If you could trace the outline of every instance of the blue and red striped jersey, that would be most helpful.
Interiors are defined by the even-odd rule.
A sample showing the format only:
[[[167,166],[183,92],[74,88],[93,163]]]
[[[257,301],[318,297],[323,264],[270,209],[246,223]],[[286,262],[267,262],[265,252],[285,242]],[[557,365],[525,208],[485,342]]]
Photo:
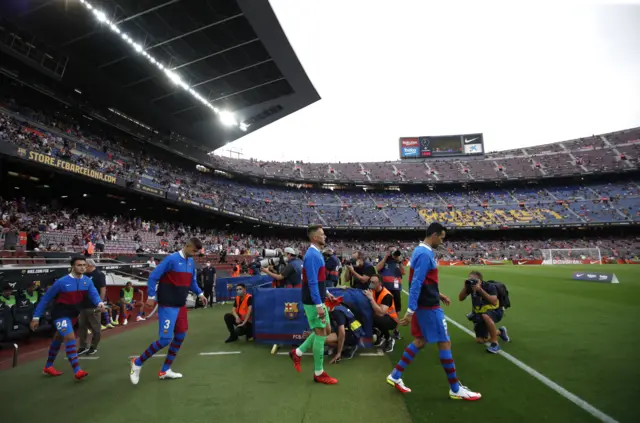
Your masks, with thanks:
[[[303,304],[314,305],[318,305],[323,304],[326,294],[326,271],[324,258],[321,252],[312,244],[308,249],[304,257],[302,271],[302,300]]]
[[[414,311],[420,308],[440,308],[440,296],[438,284],[438,270],[434,252],[430,246],[421,242],[413,253],[410,262],[410,279],[411,283],[410,288],[408,309]]]
[[[59,317],[73,317],[77,316],[81,304],[87,296],[96,307],[101,301],[99,294],[90,278],[84,275],[77,279],[70,274],[57,280],[47,291],[40,302],[39,302],[33,315],[34,319],[41,317],[49,303],[55,299],[52,316]]]
[[[151,273],[148,280],[148,293],[149,297],[156,297],[157,292],[157,301],[159,305],[171,307],[181,307],[185,305],[189,290],[199,295],[202,293],[197,283],[196,268],[193,258],[184,256],[182,251],[178,251],[166,257]]]

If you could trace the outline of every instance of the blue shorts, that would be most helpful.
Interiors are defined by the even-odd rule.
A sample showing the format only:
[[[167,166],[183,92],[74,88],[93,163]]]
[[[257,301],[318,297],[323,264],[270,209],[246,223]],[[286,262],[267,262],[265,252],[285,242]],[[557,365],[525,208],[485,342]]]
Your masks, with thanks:
[[[173,339],[174,334],[187,332],[188,328],[187,312],[186,306],[180,307],[174,307],[158,306],[159,336],[160,339]]]
[[[55,319],[54,322],[53,322],[57,332],[63,337],[69,334],[69,333],[73,333],[73,324],[71,318],[65,317],[60,317],[62,318]]]
[[[134,304],[132,303],[124,303],[125,307],[128,310],[126,311],[130,311],[134,309]]]
[[[449,342],[450,340],[444,313],[441,308],[437,308],[433,309],[418,309],[413,316],[411,324],[411,336],[424,338],[427,343]]]

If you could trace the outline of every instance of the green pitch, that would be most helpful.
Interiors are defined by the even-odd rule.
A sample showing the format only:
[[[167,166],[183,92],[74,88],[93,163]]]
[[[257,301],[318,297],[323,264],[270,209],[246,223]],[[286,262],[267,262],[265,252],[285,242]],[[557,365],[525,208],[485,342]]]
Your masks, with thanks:
[[[144,366],[139,386],[129,384],[129,356],[140,354],[157,335],[155,323],[134,328],[102,341],[95,360],[81,360],[81,366],[91,373],[87,381],[75,382],[62,351],[55,366],[66,374],[58,378],[48,378],[40,374],[44,359],[24,363],[12,370],[0,373],[0,397],[3,401],[1,422],[67,422],[78,420],[105,423],[153,421],[168,423],[211,421],[237,423],[364,422],[382,419],[391,422],[467,422],[486,418],[496,422],[598,422],[596,418],[500,356],[487,354],[469,335],[450,323],[449,328],[458,375],[464,384],[484,395],[481,401],[470,403],[448,399],[448,386],[434,345],[424,349],[406,372],[404,379],[413,392],[403,396],[385,383],[385,377],[401,355],[409,337],[408,328],[402,328],[403,338],[389,356],[365,356],[324,367],[339,380],[338,386],[320,386],[312,383],[312,357],[303,357],[303,374],[296,373],[286,355],[269,355],[270,348],[243,341],[224,345],[226,336],[222,316],[230,306],[218,306],[212,309],[189,312],[190,330],[173,369],[184,374],[183,380],[159,381],[156,376],[164,358],[151,358]],[[489,266],[479,268],[487,279],[499,279],[508,285],[513,306],[503,320],[513,340],[502,349],[619,422],[637,421],[640,372],[637,362],[640,288],[640,265],[606,266]],[[449,317],[471,329],[464,317],[471,304],[456,301],[469,267],[453,267],[440,269],[441,291],[450,296],[454,303],[444,311]],[[571,273],[576,270],[615,272],[621,283],[617,285],[571,281]],[[241,352],[237,354],[199,355],[209,352]]]

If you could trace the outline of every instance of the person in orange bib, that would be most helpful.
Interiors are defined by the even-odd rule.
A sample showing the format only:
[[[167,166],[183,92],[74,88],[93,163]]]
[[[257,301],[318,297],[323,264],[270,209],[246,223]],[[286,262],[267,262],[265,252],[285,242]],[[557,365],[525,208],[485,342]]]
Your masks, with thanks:
[[[224,319],[230,335],[225,342],[228,343],[236,341],[241,336],[246,335],[248,341],[253,335],[251,319],[252,315],[252,295],[246,293],[246,288],[245,284],[238,284],[236,287],[237,296],[235,298],[233,312],[225,314]]]
[[[395,339],[390,336],[390,331],[395,330],[398,324],[398,317],[393,296],[389,290],[384,287],[379,275],[373,275],[370,279],[370,289],[364,291],[365,296],[369,299],[374,313],[373,326],[380,331],[381,336],[374,345],[377,347],[382,347],[385,352],[392,352],[395,344]]]
[[[239,277],[240,275],[240,266],[237,259],[235,262],[232,268],[232,273],[231,277]]]

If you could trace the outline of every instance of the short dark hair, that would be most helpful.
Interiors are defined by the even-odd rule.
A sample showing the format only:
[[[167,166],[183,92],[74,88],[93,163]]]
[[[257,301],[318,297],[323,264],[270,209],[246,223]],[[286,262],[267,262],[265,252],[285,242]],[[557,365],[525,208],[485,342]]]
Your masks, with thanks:
[[[432,222],[428,227],[426,232],[426,236],[428,237],[434,234],[439,234],[444,231],[446,231],[446,228],[441,224],[437,222]]]
[[[86,261],[86,258],[84,257],[78,256],[74,256],[76,257],[72,257],[70,261],[70,265],[73,266],[75,265],[77,261]]]
[[[236,289],[238,287],[241,287],[246,290],[246,285],[244,283],[240,283],[236,285]]]
[[[203,245],[201,241],[197,238],[195,237],[188,239],[188,244],[191,244],[199,250],[202,249]]]
[[[484,280],[481,272],[476,270],[474,270],[469,273],[470,275],[474,275],[480,279],[480,280]]]
[[[373,279],[374,277],[378,279],[379,282],[381,280],[380,276],[376,273],[374,274],[372,274],[369,279],[370,282],[372,277]]]
[[[312,224],[314,225],[309,225],[307,229],[307,236],[309,237],[318,230],[323,228],[324,227],[320,224]]]

